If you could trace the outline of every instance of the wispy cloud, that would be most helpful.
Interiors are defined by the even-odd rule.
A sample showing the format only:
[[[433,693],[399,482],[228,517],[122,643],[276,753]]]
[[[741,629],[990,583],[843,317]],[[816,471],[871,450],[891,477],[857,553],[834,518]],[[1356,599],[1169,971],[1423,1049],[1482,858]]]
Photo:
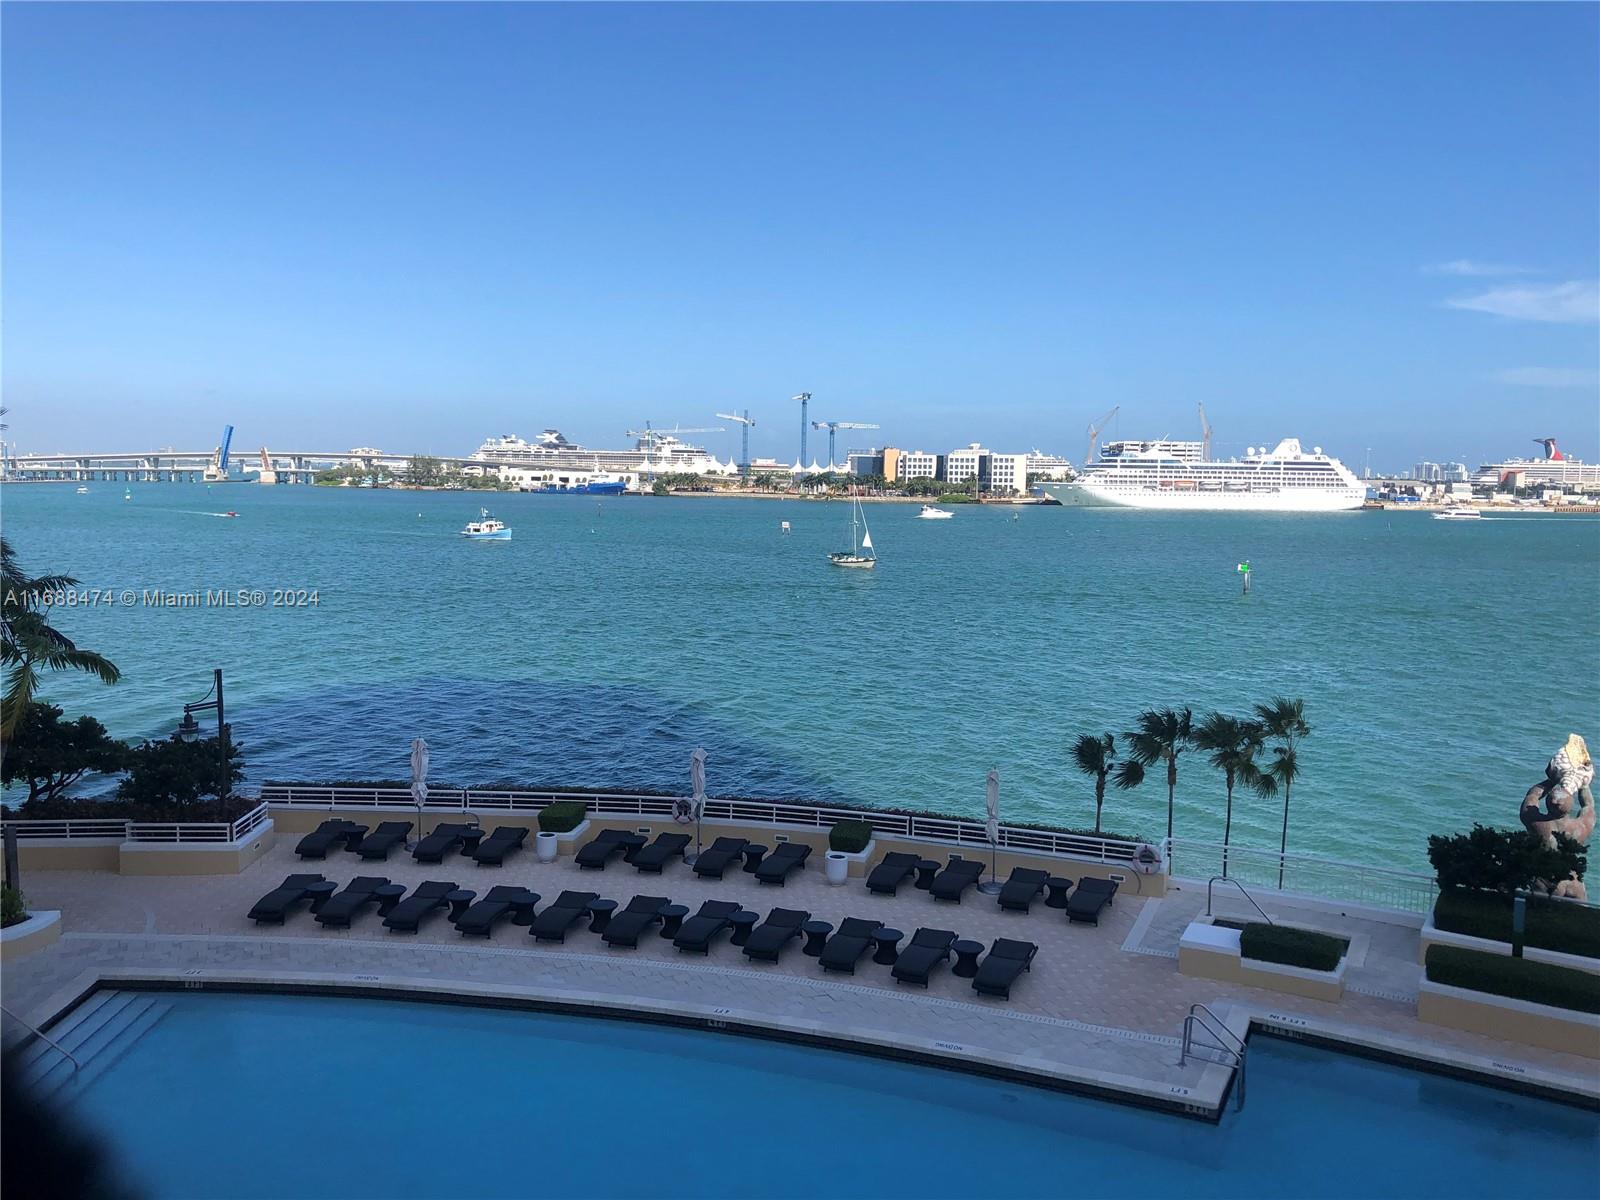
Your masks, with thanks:
[[[1515,284],[1498,287],[1473,295],[1448,299],[1445,304],[1453,308],[1486,313],[1516,320],[1556,323],[1589,324],[1600,322],[1600,283],[1594,280],[1582,280],[1553,284]]]
[[[1422,268],[1426,274],[1463,277],[1488,277],[1533,274],[1528,269],[1513,265],[1489,263],[1466,259],[1458,259],[1428,265]]]
[[[1600,386],[1600,372],[1591,369],[1573,368],[1523,367],[1498,371],[1494,377],[1501,382],[1518,386],[1557,389],[1570,388],[1593,389]]]

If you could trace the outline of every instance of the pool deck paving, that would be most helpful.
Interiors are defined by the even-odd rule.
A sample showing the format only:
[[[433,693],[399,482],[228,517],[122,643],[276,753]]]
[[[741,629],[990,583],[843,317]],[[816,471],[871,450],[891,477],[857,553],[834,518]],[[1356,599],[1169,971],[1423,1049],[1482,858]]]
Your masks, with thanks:
[[[1589,1097],[1600,1096],[1600,1068],[1589,1059],[1423,1024],[1416,1017],[1418,930],[1405,925],[1262,901],[1273,917],[1351,936],[1352,956],[1344,999],[1337,1004],[1183,975],[1177,969],[1177,938],[1205,905],[1204,888],[1182,887],[1157,901],[1141,897],[1132,878],[1096,926],[1073,924],[1039,898],[1028,915],[1000,910],[994,898],[969,889],[960,905],[938,901],[906,881],[894,897],[871,895],[860,879],[830,887],[816,861],[781,887],[762,885],[735,865],[721,881],[702,879],[676,860],[657,876],[615,860],[603,871],[582,871],[568,858],[540,864],[529,849],[496,870],[453,855],[441,865],[417,865],[402,848],[379,864],[339,851],[323,862],[301,863],[288,836],[237,876],[130,876],[88,871],[32,871],[23,882],[33,910],[62,912],[62,939],[5,965],[0,988],[7,1009],[36,1026],[50,1021],[99,982],[142,980],[178,986],[320,986],[638,1014],[875,1048],[879,1051],[970,1066],[1203,1115],[1220,1109],[1232,1071],[1194,1059],[1180,1066],[1180,1033],[1191,1004],[1205,1003],[1241,1034],[1253,1022],[1289,1036],[1321,1036]],[[663,895],[693,911],[704,900],[732,900],[764,916],[773,907],[800,909],[835,925],[848,915],[876,919],[910,936],[920,927],[947,929],[986,945],[1002,936],[1039,944],[1032,970],[1014,985],[1010,1002],[980,996],[945,964],[925,990],[900,984],[868,954],[852,976],[826,974],[795,939],[777,964],[754,964],[722,935],[707,956],[682,954],[652,929],[634,950],[612,949],[581,925],[561,944],[536,943],[526,928],[503,921],[488,940],[462,938],[440,913],[415,936],[390,933],[370,906],[347,931],[324,928],[302,906],[281,926],[256,926],[244,914],[286,875],[309,871],[343,884],[359,875],[381,875],[410,889],[426,879],[451,880],[482,895],[495,884],[524,886],[549,901],[564,889],[592,891],[625,905],[635,894]],[[1245,913],[1218,898],[1218,914]]]

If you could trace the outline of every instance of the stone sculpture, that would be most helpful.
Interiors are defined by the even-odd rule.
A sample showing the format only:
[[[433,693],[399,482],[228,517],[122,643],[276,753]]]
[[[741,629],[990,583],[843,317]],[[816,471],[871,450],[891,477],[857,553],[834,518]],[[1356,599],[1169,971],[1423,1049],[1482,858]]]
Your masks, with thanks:
[[[1545,780],[1529,789],[1521,803],[1520,816],[1526,829],[1542,838],[1547,846],[1555,847],[1555,833],[1562,833],[1582,844],[1587,844],[1596,824],[1596,809],[1591,787],[1595,774],[1594,764],[1583,738],[1573,733],[1547,764]]]

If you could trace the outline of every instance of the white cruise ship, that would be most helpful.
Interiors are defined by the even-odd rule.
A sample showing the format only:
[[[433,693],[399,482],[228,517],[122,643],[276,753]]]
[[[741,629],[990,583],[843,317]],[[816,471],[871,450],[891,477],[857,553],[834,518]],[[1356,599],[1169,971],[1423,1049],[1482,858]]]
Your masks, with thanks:
[[[569,441],[557,430],[547,428],[532,443],[512,434],[486,440],[471,456],[475,460],[513,467],[587,471],[620,474],[647,470],[659,472],[712,473],[726,471],[725,467],[703,449],[686,443],[669,433],[654,432],[639,438],[631,450],[599,450],[583,447]]]
[[[1366,497],[1366,486],[1338,460],[1316,447],[1307,453],[1296,438],[1281,440],[1272,450],[1251,448],[1243,459],[1232,461],[1205,461],[1200,442],[1118,441],[1103,445],[1100,460],[1085,468],[1072,483],[1044,485],[1043,491],[1065,505],[1206,511],[1315,512],[1360,509]]]
[[[1471,481],[1475,487],[1494,489],[1516,482],[1524,486],[1559,486],[1573,490],[1600,487],[1600,464],[1586,463],[1579,459],[1569,457],[1560,450],[1555,438],[1539,438],[1534,441],[1543,447],[1544,453],[1540,459],[1518,458],[1496,463],[1481,464]]]

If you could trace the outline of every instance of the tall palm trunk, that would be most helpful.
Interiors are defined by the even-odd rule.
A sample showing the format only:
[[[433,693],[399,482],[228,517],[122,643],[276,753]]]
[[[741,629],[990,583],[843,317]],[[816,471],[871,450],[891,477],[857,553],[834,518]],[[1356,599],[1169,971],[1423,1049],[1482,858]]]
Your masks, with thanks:
[[[1167,830],[1167,837],[1170,851],[1170,847],[1173,836],[1174,826],[1173,820],[1174,816],[1175,787],[1177,779],[1177,770],[1174,758],[1168,760],[1167,779],[1169,791]]]
[[[1096,778],[1096,803],[1095,834],[1099,834],[1101,830],[1102,809],[1105,792],[1107,772],[1100,772]]]
[[[1287,781],[1284,785],[1284,801],[1282,831],[1280,846],[1280,866],[1278,880],[1278,889],[1282,891],[1284,884],[1285,867],[1284,858],[1286,851],[1290,801],[1290,785]]]
[[[1228,875],[1228,854],[1231,832],[1231,818],[1232,798],[1235,782],[1235,771],[1231,769],[1225,773],[1227,799],[1226,801],[1224,838],[1222,860],[1222,874],[1225,879]]]

